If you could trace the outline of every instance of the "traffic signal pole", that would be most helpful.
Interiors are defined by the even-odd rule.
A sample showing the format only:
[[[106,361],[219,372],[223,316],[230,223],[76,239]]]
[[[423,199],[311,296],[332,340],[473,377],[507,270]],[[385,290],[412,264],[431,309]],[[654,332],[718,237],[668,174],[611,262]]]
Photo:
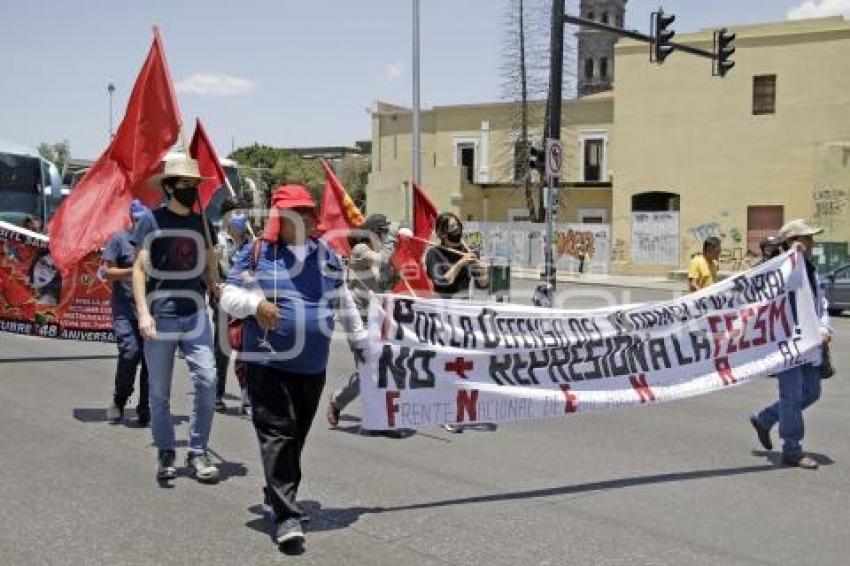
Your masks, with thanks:
[[[561,122],[561,107],[563,84],[563,43],[564,27],[566,23],[594,29],[650,44],[650,60],[661,65],[668,55],[676,50],[712,60],[712,74],[723,77],[735,64],[728,59],[735,51],[733,44],[736,35],[724,29],[715,33],[714,50],[707,50],[672,41],[675,32],[668,29],[675,20],[675,15],[667,15],[660,9],[651,15],[651,36],[634,30],[627,30],[592,20],[565,14],[564,0],[553,0],[552,7],[550,69],[550,79],[547,106],[547,121],[544,139],[544,147],[548,146],[548,140],[560,140]],[[554,225],[556,193],[559,187],[559,176],[546,174],[546,207],[547,237],[544,252],[546,269],[542,275],[548,289],[542,289],[551,299],[556,288],[556,272],[554,262]],[[538,164],[541,152],[531,149],[530,164]]]

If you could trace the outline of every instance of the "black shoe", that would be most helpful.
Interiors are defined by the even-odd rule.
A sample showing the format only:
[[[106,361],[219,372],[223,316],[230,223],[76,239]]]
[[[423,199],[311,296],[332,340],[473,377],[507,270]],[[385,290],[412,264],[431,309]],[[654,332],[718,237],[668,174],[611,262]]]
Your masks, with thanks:
[[[305,536],[299,518],[291,517],[276,525],[274,540],[276,544],[281,545],[296,543],[303,543]]]
[[[222,398],[217,398],[216,402],[215,403],[215,411],[222,413],[224,413],[227,411],[227,407]]]
[[[148,426],[150,422],[150,414],[148,408],[141,408],[139,406],[136,410],[137,415],[136,422],[138,426],[143,428]]]
[[[756,431],[758,439],[763,448],[767,450],[772,450],[773,446],[770,436],[770,428],[764,428],[759,422],[756,415],[751,415],[749,419],[751,424]]]
[[[174,466],[176,455],[173,450],[164,450],[159,452],[158,458],[157,477],[158,480],[171,480],[177,478],[177,472],[175,466]]]

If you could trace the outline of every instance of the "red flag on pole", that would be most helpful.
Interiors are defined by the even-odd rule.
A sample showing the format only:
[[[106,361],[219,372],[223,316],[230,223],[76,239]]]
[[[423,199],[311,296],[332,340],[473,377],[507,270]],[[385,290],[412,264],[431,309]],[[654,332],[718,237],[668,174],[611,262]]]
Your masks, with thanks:
[[[347,232],[351,229],[360,227],[364,222],[363,216],[335,174],[331,166],[324,160],[320,160],[326,179],[317,231],[323,234],[328,234],[324,238],[327,244],[338,253],[342,255],[350,255],[350,248],[347,237]]]
[[[214,148],[210,141],[200,120],[196,119],[196,127],[189,148],[190,156],[197,161],[200,173],[205,179],[200,183],[198,188],[201,207],[206,209],[216,190],[227,183],[227,178]]]
[[[154,28],[154,40],[131,94],[125,115],[112,142],[66,199],[61,204],[49,226],[50,250],[56,266],[63,272],[69,270],[89,253],[103,245],[112,234],[129,223],[129,205],[132,199],[138,198],[150,206],[158,205],[162,197],[161,189],[149,187],[144,182],[159,169],[161,160],[178,139],[181,119],[158,28]]]
[[[419,186],[413,184],[413,239],[400,234],[396,251],[392,259],[395,268],[402,278],[402,282],[394,288],[394,292],[400,293],[425,294],[433,293],[433,284],[428,277],[422,264],[422,258],[433,230],[438,213],[434,204]]]

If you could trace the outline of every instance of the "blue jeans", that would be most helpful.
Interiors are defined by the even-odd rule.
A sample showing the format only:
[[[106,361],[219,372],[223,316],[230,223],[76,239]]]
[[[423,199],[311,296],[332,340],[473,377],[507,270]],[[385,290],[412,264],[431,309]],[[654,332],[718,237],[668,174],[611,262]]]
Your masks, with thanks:
[[[171,385],[175,351],[178,346],[185,356],[194,388],[194,396],[189,425],[188,452],[199,453],[206,451],[213,419],[216,387],[216,374],[210,325],[206,310],[192,315],[165,318],[155,317],[157,338],[145,343],[144,352],[149,374],[149,400],[151,415],[151,424],[154,443],[160,451],[175,449],[175,432],[170,407]]]
[[[783,441],[783,457],[792,461],[800,458],[803,454],[801,443],[804,436],[804,424],[802,412],[820,398],[821,386],[820,367],[808,363],[785,371],[777,375],[779,390],[779,401],[767,407],[757,414],[757,419],[760,425],[768,429],[778,422],[779,426],[779,435]]]
[[[148,413],[148,373],[145,361],[143,357],[143,341],[139,329],[137,320],[133,317],[118,314],[113,316],[113,327],[119,354],[114,383],[114,401],[116,405],[123,408],[133,392],[136,374],[140,364],[139,386],[140,392],[137,412],[143,415]]]

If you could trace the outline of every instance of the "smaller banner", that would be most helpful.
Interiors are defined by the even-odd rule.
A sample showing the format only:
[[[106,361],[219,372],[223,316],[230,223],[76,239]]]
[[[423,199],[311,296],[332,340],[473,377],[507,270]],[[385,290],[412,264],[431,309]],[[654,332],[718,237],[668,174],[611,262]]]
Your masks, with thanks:
[[[106,342],[114,341],[110,303],[111,285],[107,279],[98,254],[90,254],[63,278],[55,265],[48,248],[48,237],[0,221],[0,331],[51,338]]]
[[[698,292],[674,300],[585,311],[555,310],[503,304],[482,304],[392,295],[374,295],[369,312],[370,349],[362,371],[363,427],[372,430],[420,428],[447,423],[459,424],[492,423],[543,418],[586,411],[645,406],[721,390],[815,360],[820,356],[821,336],[802,255],[797,252],[792,252]]]

